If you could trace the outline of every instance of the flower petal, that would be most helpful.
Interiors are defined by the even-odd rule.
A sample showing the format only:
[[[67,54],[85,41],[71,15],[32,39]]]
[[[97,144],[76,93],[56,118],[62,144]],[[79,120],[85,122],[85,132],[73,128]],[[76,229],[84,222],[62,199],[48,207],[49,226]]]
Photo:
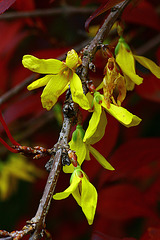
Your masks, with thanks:
[[[66,64],[70,69],[74,69],[79,66],[82,62],[80,58],[78,56],[77,52],[73,49],[69,51],[68,51],[66,59]]]
[[[96,91],[97,91],[103,88],[104,85],[103,80],[96,89]]]
[[[89,125],[85,133],[83,140],[85,143],[89,138],[93,137],[92,136],[95,132],[98,126],[100,120],[102,109],[101,105],[99,104],[94,100],[94,112],[92,114],[91,118],[89,122]]]
[[[119,50],[118,54],[116,56],[116,61],[124,73],[125,74],[135,83],[138,85],[142,83],[143,79],[143,78],[140,77],[136,74],[135,69],[135,61],[133,55],[131,51],[124,48],[123,44],[121,44]]]
[[[48,110],[50,110],[54,105],[57,101],[58,97],[65,91],[67,86],[68,88],[68,82],[67,78],[63,77],[65,76],[63,75],[57,74],[59,75],[52,75],[52,77],[44,89],[42,95],[41,94],[41,99],[43,107],[47,109]]]
[[[90,106],[92,106],[93,98],[93,97],[89,91],[86,95],[87,99],[88,99]],[[90,112],[93,112],[93,110],[91,109],[87,110]]]
[[[105,111],[102,109],[102,113],[101,114],[99,123],[95,132],[92,136],[91,138],[86,141],[87,144],[91,144],[92,145],[101,140],[105,133],[105,129],[107,124],[107,120]]]
[[[73,178],[70,186],[63,192],[57,193],[53,195],[53,197],[55,200],[59,200],[67,198],[71,193],[73,193],[78,186],[78,185],[81,180],[82,179],[78,177],[77,178],[76,173]]]
[[[32,90],[37,88],[42,87],[46,85],[47,85],[47,84],[52,77],[52,75],[48,75],[44,76],[44,77],[37,80],[30,84],[27,88],[28,90]]]
[[[135,84],[127,75],[123,73],[124,75],[125,80],[126,84],[126,90],[128,91],[132,91],[134,89],[135,85]]]
[[[31,55],[24,55],[23,58],[22,63],[25,68],[27,68],[32,71],[37,73],[44,74],[56,74],[60,71],[64,64],[60,61],[56,59],[39,59]]]
[[[11,182],[11,177],[10,173],[5,168],[5,166],[2,172],[1,170],[0,179],[0,197],[1,201],[3,201],[7,199],[12,193],[16,188],[17,186],[17,179],[12,177],[12,181]]]
[[[81,205],[81,193],[80,195],[81,187],[81,179],[77,187],[72,193],[72,194],[74,198],[80,207]]]
[[[89,102],[87,98],[83,92],[82,84],[80,79],[77,74],[73,73],[72,77],[70,79],[70,85],[72,96],[73,101],[79,104],[80,107],[86,110],[90,109],[90,107]]]
[[[69,145],[72,151],[73,150],[74,150],[77,156],[77,160],[79,164],[80,165],[81,165],[85,158],[86,152],[86,146],[82,139],[81,139],[77,137],[76,143],[75,141],[74,143],[73,138],[70,142]]]
[[[96,209],[97,203],[97,192],[95,188],[88,180],[85,176],[83,176],[82,181],[82,185],[81,200],[81,204],[82,210],[84,213],[88,221],[88,222],[90,226],[93,222]]]
[[[21,179],[28,181],[32,181],[31,182],[35,180],[35,176],[42,176],[43,172],[41,171],[32,164],[27,161],[26,160],[23,156],[19,156],[19,158],[13,155],[12,157],[12,154],[9,160],[5,166],[5,167],[10,174],[15,177]]]
[[[105,103],[103,99],[102,104],[102,105],[107,111],[109,113],[114,117],[121,123],[125,126],[127,127],[136,126],[140,123],[142,119],[141,119],[135,115],[134,115],[125,109],[125,108],[117,106],[116,105],[110,104],[110,108],[109,109],[107,108]]]
[[[71,163],[69,166],[65,165],[64,167],[63,165],[63,172],[66,173],[73,173],[74,169],[74,167]]]
[[[102,166],[106,169],[110,170],[114,170],[114,169],[106,159],[99,153],[96,149],[89,145],[88,148],[89,146],[89,150],[90,152]]]
[[[85,160],[91,160],[90,155],[89,149],[87,143],[86,146],[86,153]]]
[[[145,57],[141,56],[134,55],[134,58],[142,65],[146,68],[150,70],[156,77],[160,79],[160,67],[157,65],[151,60]]]

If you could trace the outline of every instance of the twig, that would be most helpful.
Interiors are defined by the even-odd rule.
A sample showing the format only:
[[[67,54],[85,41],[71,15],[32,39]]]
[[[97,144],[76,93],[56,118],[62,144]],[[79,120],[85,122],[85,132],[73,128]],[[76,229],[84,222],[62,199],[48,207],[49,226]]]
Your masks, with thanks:
[[[148,52],[159,44],[160,44],[160,34],[157,35],[151,39],[147,42],[137,49],[136,50],[136,54],[141,55],[142,55],[147,52]]]
[[[96,10],[94,9],[96,8],[82,8],[69,6],[65,6],[65,7],[49,9],[40,9],[32,11],[18,12],[11,12],[5,13],[1,15],[0,16],[0,20],[16,19],[20,18],[37,17],[44,17],[60,15],[60,14],[63,15],[84,14],[89,14]]]
[[[1,105],[5,102],[12,98],[12,97],[16,95],[21,91],[28,85],[36,78],[37,74],[33,74],[27,78],[22,82],[7,92],[0,97],[0,105]]]
[[[131,1],[132,0],[125,0],[125,1],[119,4],[114,7],[114,11],[111,11],[111,12],[106,19],[96,35],[90,43],[84,50],[84,55],[82,61],[83,71],[82,69],[81,79],[84,81],[86,81],[88,76],[88,70],[90,62],[92,62],[94,56],[97,50],[97,47],[101,44],[102,44],[106,36],[107,36],[113,25],[117,19],[122,13],[124,9]]]

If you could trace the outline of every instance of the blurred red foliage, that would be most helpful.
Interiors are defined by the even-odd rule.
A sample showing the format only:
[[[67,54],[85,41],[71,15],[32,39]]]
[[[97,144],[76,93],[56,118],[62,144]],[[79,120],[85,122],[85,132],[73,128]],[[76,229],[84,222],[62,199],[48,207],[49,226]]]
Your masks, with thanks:
[[[141,117],[142,121],[140,125],[131,129],[127,129],[119,124],[115,119],[107,114],[108,123],[104,138],[93,146],[114,166],[115,171],[105,171],[94,158],[84,163],[83,168],[96,188],[99,194],[97,212],[93,226],[89,226],[79,207],[71,196],[67,200],[53,201],[47,220],[47,229],[53,234],[53,239],[78,240],[82,239],[101,240],[160,240],[160,210],[159,206],[160,200],[160,155],[159,120],[160,84],[158,79],[146,71],[143,75],[144,83],[136,87],[134,92],[129,92],[123,106],[135,114]],[[32,73],[22,67],[21,62],[23,54],[32,54],[40,58],[56,58],[70,49],[81,45],[82,41],[88,39],[88,35],[84,30],[84,24],[90,14],[86,15],[79,14],[64,14],[42,17],[38,16],[34,17],[21,18],[16,20],[0,20],[0,91],[1,97],[6,92],[24,81]],[[34,131],[33,121],[47,113],[41,106],[40,98],[41,89],[30,93],[25,89],[2,105],[5,120],[18,139],[26,132],[21,141],[31,145],[39,145],[51,147],[56,143],[60,129],[59,124],[53,112],[53,118],[43,123],[39,129]],[[125,22],[126,27],[124,33],[128,38],[131,46],[135,50],[154,38],[160,33],[160,19],[159,12],[160,4],[158,0],[151,1],[141,0],[135,5],[130,4],[123,13],[122,18]],[[23,182],[15,195],[5,203],[0,201],[0,209],[1,215],[0,226],[7,230],[21,229],[26,221],[34,216],[45,185],[45,178],[30,186]],[[102,0],[96,1],[85,0],[79,1],[58,1],[19,0],[15,1],[0,1],[0,11],[17,13],[25,11],[33,11],[40,8],[44,9],[58,7],[64,9],[68,3],[75,7],[100,6],[90,19],[96,21],[96,16],[107,10],[109,2],[113,5],[117,1],[107,1]],[[94,60],[97,72],[89,75],[97,87],[103,77],[103,70],[106,60],[99,51]],[[152,48],[143,53],[160,64],[160,47],[153,44]],[[64,190],[69,184],[70,175],[62,172],[56,188],[56,192]],[[34,163],[44,169],[47,159],[34,160]],[[107,41],[116,44],[118,35],[113,32]],[[89,115],[86,111],[82,111],[83,119],[86,125],[89,119]],[[7,153],[3,151],[0,155],[2,159],[7,158]],[[59,103],[63,102],[64,96],[62,96]],[[4,134],[1,127],[0,134]],[[144,71],[138,67],[139,72]],[[7,216],[12,216],[10,221]]]

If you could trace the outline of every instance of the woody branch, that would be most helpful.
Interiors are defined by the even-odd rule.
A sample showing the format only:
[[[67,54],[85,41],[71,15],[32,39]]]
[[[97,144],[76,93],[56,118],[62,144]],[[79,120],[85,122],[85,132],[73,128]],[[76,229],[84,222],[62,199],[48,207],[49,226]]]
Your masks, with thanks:
[[[43,195],[38,208],[36,215],[26,224],[21,231],[19,231],[8,233],[5,232],[4,236],[8,237],[15,240],[21,239],[25,235],[29,233],[31,234],[30,240],[37,240],[41,238],[45,233],[45,221],[50,205],[51,201],[56,185],[61,168],[62,162],[62,157],[64,153],[68,148],[68,141],[72,125],[74,125],[77,120],[78,110],[78,106],[72,102],[71,93],[66,101],[65,101],[63,109],[64,119],[62,128],[59,139],[57,143],[53,148],[53,153],[50,160],[52,164],[50,173],[44,190]],[[88,75],[89,65],[92,61],[97,50],[99,45],[100,45],[108,34],[111,28],[119,16],[120,16],[124,9],[131,0],[126,0],[121,3],[115,6],[113,11],[109,14],[102,26],[99,30],[95,37],[83,50],[82,67],[80,75],[79,73],[81,79],[83,83],[83,87],[85,94],[87,93],[86,82],[88,79]],[[0,235],[3,236],[3,233]]]

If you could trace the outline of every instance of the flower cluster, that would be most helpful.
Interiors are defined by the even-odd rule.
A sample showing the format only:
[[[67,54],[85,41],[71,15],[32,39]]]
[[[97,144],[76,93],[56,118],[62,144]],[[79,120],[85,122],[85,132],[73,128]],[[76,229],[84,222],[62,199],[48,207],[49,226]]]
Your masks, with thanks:
[[[118,120],[122,124],[127,127],[137,126],[141,121],[141,120],[138,116],[134,115],[124,108],[121,105],[125,98],[128,90],[133,90],[135,84],[140,85],[144,79],[136,74],[135,65],[135,60],[136,60],[151,71],[156,77],[160,78],[160,68],[150,60],[144,57],[133,55],[129,47],[122,36],[119,41],[115,49],[115,58],[112,53],[108,58],[104,71],[104,77],[102,82],[97,89],[93,88],[85,95],[83,91],[81,80],[75,71],[81,64],[81,60],[78,55],[73,49],[67,53],[66,59],[64,62],[54,59],[50,59],[46,60],[37,58],[31,55],[25,55],[22,62],[25,67],[35,72],[47,75],[35,81],[28,86],[28,90],[32,90],[41,87],[45,86],[41,98],[43,107],[49,110],[54,106],[57,101],[58,97],[66,91],[70,87],[73,102],[78,103],[80,107],[93,113],[88,125],[88,128],[84,132],[82,125],[78,124],[75,131],[73,132],[71,141],[69,143],[70,148],[74,156],[68,155],[73,164],[63,167],[64,172],[71,173],[70,186],[64,191],[60,193],[57,193],[52,197],[57,200],[67,198],[71,193],[81,207],[87,219],[89,224],[93,223],[97,202],[97,192],[94,186],[90,183],[88,178],[81,168],[82,165],[85,160],[90,160],[90,154],[94,156],[103,167],[108,170],[115,170],[112,166],[92,145],[99,141],[104,135],[107,123],[106,112],[110,114]],[[103,87],[103,95],[98,91]]]

